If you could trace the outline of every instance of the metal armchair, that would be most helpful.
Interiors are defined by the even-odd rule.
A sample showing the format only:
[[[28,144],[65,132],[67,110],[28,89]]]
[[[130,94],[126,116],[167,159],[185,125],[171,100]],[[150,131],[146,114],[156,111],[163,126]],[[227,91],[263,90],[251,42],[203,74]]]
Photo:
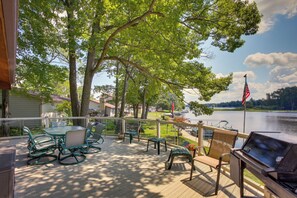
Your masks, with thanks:
[[[96,123],[89,125],[87,128],[87,139],[88,149],[86,153],[96,153],[100,151],[101,151],[101,147],[98,145],[103,144],[104,140],[102,134],[105,128],[105,125],[101,123]],[[95,131],[93,131],[93,128],[95,128]]]
[[[192,164],[190,176],[190,180],[192,179],[193,171],[194,169],[195,171],[195,162],[199,162],[207,165],[210,166],[212,172],[212,168],[218,169],[217,170],[217,177],[215,189],[215,195],[217,195],[218,191],[220,177],[221,169],[222,165],[228,165],[230,161],[230,157],[229,157],[231,149],[232,147],[233,149],[238,134],[236,131],[218,130],[214,130],[208,153],[204,150],[205,155],[196,155],[198,153],[196,149],[194,159],[193,157]]]
[[[140,122],[136,123],[133,123],[127,124],[126,131],[124,134],[123,141],[125,141],[126,134],[127,136],[128,134],[130,143],[131,145],[134,136],[137,136],[138,138],[138,143],[140,140],[140,134],[141,126]]]
[[[54,140],[51,136],[43,135],[33,136],[31,131],[28,127],[24,126],[23,129],[24,133],[29,135],[28,143],[27,147],[29,151],[28,156],[30,158],[27,162],[28,165],[41,165],[53,162],[57,159],[57,157],[54,153],[56,148],[56,144]]]
[[[84,152],[88,145],[87,146],[86,139],[86,130],[79,130],[77,131],[70,131],[66,132],[65,141],[61,140],[60,139],[59,146],[59,151],[58,160],[60,164],[67,165],[77,164],[82,162],[84,161],[86,157],[84,154]]]

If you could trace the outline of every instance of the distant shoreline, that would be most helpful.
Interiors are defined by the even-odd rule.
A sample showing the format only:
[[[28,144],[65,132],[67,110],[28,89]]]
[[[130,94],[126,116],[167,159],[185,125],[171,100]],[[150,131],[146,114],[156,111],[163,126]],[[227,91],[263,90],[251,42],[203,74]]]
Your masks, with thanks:
[[[297,110],[273,110],[263,109],[259,109],[247,108],[246,111],[249,112],[284,112],[284,113],[288,112],[292,113],[296,112],[297,114]],[[243,108],[215,108],[212,110],[217,111],[243,111]]]

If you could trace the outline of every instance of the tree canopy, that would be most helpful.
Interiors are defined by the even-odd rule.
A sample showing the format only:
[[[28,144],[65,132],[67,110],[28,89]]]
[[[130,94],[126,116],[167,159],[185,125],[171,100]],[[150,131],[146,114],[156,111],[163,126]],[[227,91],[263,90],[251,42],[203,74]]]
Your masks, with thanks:
[[[198,61],[202,52],[201,43],[211,39],[213,45],[223,50],[231,52],[243,45],[244,41],[240,36],[245,35],[251,35],[257,33],[260,16],[255,3],[238,0],[170,0],[166,1],[156,0],[145,0],[141,1],[131,0],[124,1],[120,0],[49,0],[45,1],[31,0],[20,0],[20,19],[19,31],[20,45],[27,57],[34,57],[40,60],[49,60],[54,59],[69,65],[69,82],[73,116],[83,116],[87,114],[93,78],[96,73],[119,62],[125,67],[133,67],[147,78],[156,80],[163,84],[173,91],[185,88],[193,88],[198,90],[200,94],[200,100],[208,101],[215,94],[227,89],[232,79],[232,74],[224,78],[218,78],[211,72],[211,68],[204,65]],[[79,103],[77,93],[77,65],[81,66],[84,76],[81,104]],[[22,59],[26,56],[21,54],[18,58]],[[192,106],[200,107],[196,104]]]

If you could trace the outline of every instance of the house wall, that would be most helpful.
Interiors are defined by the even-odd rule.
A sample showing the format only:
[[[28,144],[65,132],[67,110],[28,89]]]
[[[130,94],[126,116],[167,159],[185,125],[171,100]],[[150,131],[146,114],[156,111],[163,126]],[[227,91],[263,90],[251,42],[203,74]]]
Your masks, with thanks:
[[[37,98],[28,96],[20,95],[14,95],[10,94],[9,99],[9,118],[15,118],[36,117],[40,117],[41,115],[41,100]],[[23,122],[17,121],[11,121],[8,126],[15,127],[20,127],[20,125],[25,125],[29,127],[36,127],[41,126],[41,121],[39,120],[30,120],[26,121],[21,121]],[[0,101],[2,101],[2,94],[0,94]]]
[[[42,105],[42,113],[52,112],[56,112],[56,107],[54,103],[45,103],[43,104]]]
[[[97,111],[98,109],[99,111],[99,104],[92,101],[90,101],[89,104],[89,109],[93,109]]]
[[[111,117],[115,115],[115,109],[107,107],[105,107],[105,115],[103,116],[107,116]]]

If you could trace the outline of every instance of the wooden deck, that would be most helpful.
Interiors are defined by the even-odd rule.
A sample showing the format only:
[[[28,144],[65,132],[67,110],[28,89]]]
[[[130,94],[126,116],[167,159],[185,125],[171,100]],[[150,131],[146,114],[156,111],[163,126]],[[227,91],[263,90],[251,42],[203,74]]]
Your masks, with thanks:
[[[165,152],[161,145],[161,154],[158,156],[156,151],[152,145],[146,153],[146,142],[137,142],[136,140],[130,145],[127,138],[125,142],[105,136],[105,140],[100,153],[87,155],[86,161],[78,165],[64,166],[55,162],[51,164],[40,166],[26,166],[27,154],[26,139],[10,140],[0,141],[0,145],[17,145],[17,150],[15,176],[16,184],[16,197],[23,198],[30,197],[126,197],[187,197],[239,197],[239,188],[227,177],[222,174],[218,196],[213,196],[216,176],[216,171],[210,172],[210,168],[202,164],[198,164],[193,180],[189,181],[190,170],[190,166],[185,159],[177,159],[173,165],[171,170],[165,170],[165,163],[170,151]],[[253,189],[249,188],[244,195],[255,195],[260,196]]]

